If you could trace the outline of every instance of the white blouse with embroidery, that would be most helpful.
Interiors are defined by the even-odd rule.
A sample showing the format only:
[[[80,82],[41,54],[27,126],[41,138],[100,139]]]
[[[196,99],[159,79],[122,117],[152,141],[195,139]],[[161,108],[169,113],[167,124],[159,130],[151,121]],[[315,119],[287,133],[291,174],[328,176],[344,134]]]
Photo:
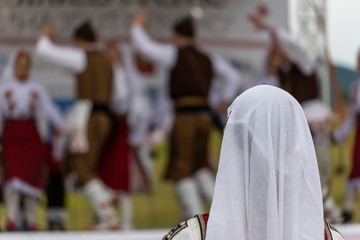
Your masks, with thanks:
[[[33,81],[29,80],[23,83],[16,80],[12,80],[7,82],[0,85],[0,124],[1,130],[6,119],[13,119],[24,120],[32,118],[36,119],[40,115],[45,115],[48,120],[54,125],[54,127],[60,130],[64,127],[64,122],[63,118],[58,110],[55,106],[47,92],[44,87],[37,83]]]

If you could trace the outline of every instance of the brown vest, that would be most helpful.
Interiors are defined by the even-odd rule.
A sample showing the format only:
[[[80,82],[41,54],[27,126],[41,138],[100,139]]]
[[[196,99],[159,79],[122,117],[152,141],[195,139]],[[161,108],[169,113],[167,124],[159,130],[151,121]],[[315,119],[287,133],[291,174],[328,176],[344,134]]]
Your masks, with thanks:
[[[300,104],[308,100],[315,99],[319,97],[319,90],[317,80],[315,73],[308,76],[304,75],[298,67],[294,64],[291,65],[289,71],[280,70],[278,73],[281,86],[281,88],[285,90],[291,94]]]
[[[212,64],[210,58],[193,47],[186,47],[178,50],[178,58],[176,63],[170,73],[170,95],[173,100],[185,97],[201,97],[207,99],[209,92],[213,76],[213,71]]]
[[[113,80],[113,70],[112,65],[110,61],[104,53],[98,52],[87,52],[87,67],[82,73],[77,76],[77,87],[76,91],[77,99],[87,99],[93,101],[93,103],[102,104],[109,104],[112,90]]]

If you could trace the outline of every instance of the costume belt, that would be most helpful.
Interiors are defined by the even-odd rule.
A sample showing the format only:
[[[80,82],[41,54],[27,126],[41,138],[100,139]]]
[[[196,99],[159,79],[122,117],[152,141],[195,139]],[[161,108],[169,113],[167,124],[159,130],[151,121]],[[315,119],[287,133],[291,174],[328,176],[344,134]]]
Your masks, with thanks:
[[[195,96],[187,96],[189,97],[184,97],[178,98],[174,100],[174,106],[176,110],[177,113],[182,113],[186,112],[195,113],[210,113],[210,109],[209,104],[207,98]]]

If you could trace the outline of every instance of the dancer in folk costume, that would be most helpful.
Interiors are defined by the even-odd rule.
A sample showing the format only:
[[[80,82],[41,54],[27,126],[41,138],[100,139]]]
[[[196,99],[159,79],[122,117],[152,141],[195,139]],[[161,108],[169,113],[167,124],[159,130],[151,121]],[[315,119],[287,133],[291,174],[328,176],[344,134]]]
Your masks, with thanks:
[[[313,137],[317,158],[319,164],[326,216],[329,221],[336,222],[340,220],[340,213],[330,193],[331,173],[331,127],[330,125],[334,118],[332,111],[328,105],[322,102],[316,75],[316,64],[314,59],[308,50],[304,48],[300,42],[283,29],[268,24],[265,16],[259,9],[258,12],[250,16],[250,20],[257,29],[267,31],[271,37],[272,43],[267,55],[265,63],[257,83],[266,83],[280,87],[291,94],[302,106],[305,112]]]
[[[132,220],[132,207],[130,178],[131,152],[129,140],[130,132],[128,121],[128,115],[130,111],[131,101],[137,95],[131,90],[133,89],[126,73],[122,58],[118,46],[112,44],[108,49],[108,56],[113,65],[115,75],[114,76],[114,85],[111,104],[111,109],[116,115],[116,126],[104,150],[99,167],[99,176],[106,185],[112,190],[114,195],[116,195],[117,202],[122,218],[120,225],[122,229],[129,229],[133,227]]]
[[[113,118],[109,105],[111,100],[113,85],[113,68],[111,63],[106,54],[100,51],[96,47],[96,34],[92,27],[89,23],[84,23],[75,29],[73,37],[74,37],[75,48],[58,46],[53,43],[54,31],[51,26],[46,26],[37,44],[36,52],[39,56],[49,61],[64,67],[74,74],[76,81],[76,103],[69,117],[72,124],[76,129],[73,133],[70,147],[71,157],[71,164],[79,179],[79,183],[83,185],[85,194],[87,195],[98,218],[99,223],[95,228],[104,228],[108,229],[117,228],[118,226],[115,210],[112,205],[112,196],[104,184],[98,177],[97,172],[98,162],[102,151],[109,137],[112,130]]]
[[[1,136],[1,141],[3,150],[4,182],[4,197],[7,215],[7,221],[6,226],[7,230],[16,230],[17,226],[17,219],[19,212],[20,197],[23,195],[25,205],[27,229],[32,230],[37,230],[37,210],[39,198],[43,195],[45,168],[44,147],[36,122],[41,116],[45,115],[51,122],[58,131],[63,131],[65,126],[65,122],[53,104],[46,90],[39,84],[34,81],[31,76],[31,57],[29,53],[25,51],[18,51],[10,62],[5,72],[10,73],[5,77],[3,82],[0,87],[0,121],[2,129]]]
[[[151,148],[165,140],[168,131],[172,124],[171,107],[168,97],[166,87],[164,83],[166,72],[162,67],[157,65],[153,62],[140,54],[131,46],[124,46],[123,50],[124,62],[128,76],[133,87],[133,97],[131,101],[131,105],[129,113],[130,136],[129,140],[132,147],[135,159],[136,165],[140,167],[137,172],[142,176],[142,181],[134,181],[134,190],[144,191],[143,190],[151,191],[155,185],[155,175],[153,167],[153,156],[151,156]]]
[[[223,84],[221,102],[219,108],[231,102],[237,90],[233,83],[237,85],[239,80],[236,71],[223,60],[215,57],[211,57],[199,50],[194,41],[196,32],[192,18],[183,18],[174,25],[174,44],[162,44],[154,42],[147,34],[144,29],[147,19],[146,13],[141,13],[134,19],[131,31],[132,40],[136,48],[145,56],[168,69],[170,77],[168,84],[169,91],[175,110],[175,118],[170,139],[171,143],[170,148],[170,160],[167,175],[168,178],[174,181],[184,216],[188,217],[203,211],[201,194],[197,186],[207,185],[199,189],[212,189],[208,195],[212,195],[213,187],[208,185],[213,185],[211,181],[202,181],[199,175],[207,156],[207,147],[212,124],[208,96],[214,75],[218,75],[226,82],[230,84]]]
[[[233,102],[228,111],[228,120],[225,128],[215,188],[214,198],[209,215],[200,215],[179,225],[163,238],[163,240],[218,240],[223,239],[266,240],[315,240],[322,239],[329,240],[333,239],[340,240],[344,238],[338,232],[324,221],[323,217],[322,194],[316,156],[311,134],[302,107],[291,95],[280,89],[272,86],[261,85],[252,88],[243,93]]]
[[[342,125],[334,132],[333,136],[335,143],[341,143],[345,141],[348,137],[351,131],[355,126],[356,130],[355,141],[354,143],[353,152],[352,168],[347,185],[346,194],[344,203],[343,208],[343,221],[346,223],[351,222],[353,215],[353,208],[357,193],[360,188],[360,119],[359,115],[360,111],[360,79],[351,86],[350,94],[351,104],[351,110],[349,115]],[[360,53],[359,51],[357,62],[357,70],[360,74]]]

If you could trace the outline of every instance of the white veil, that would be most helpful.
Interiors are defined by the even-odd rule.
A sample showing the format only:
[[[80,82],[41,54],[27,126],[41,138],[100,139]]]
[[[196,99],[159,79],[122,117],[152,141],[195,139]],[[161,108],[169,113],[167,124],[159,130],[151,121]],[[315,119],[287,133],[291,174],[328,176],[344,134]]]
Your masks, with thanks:
[[[211,240],[229,239],[250,240],[319,240],[324,239],[324,229],[322,197],[317,163],[312,139],[307,122],[300,104],[286,92],[276,87],[261,85],[249,89],[237,98],[229,109],[229,117],[225,131],[222,146],[213,202],[211,207],[206,239]]]
[[[28,52],[28,51],[21,49],[16,49],[9,57],[6,65],[2,71],[1,70],[0,83],[4,83],[16,80],[15,73],[15,62],[17,57],[20,52]],[[30,69],[29,77],[28,81],[31,81],[32,79],[32,72]],[[31,54],[29,52],[30,56],[31,58]]]

